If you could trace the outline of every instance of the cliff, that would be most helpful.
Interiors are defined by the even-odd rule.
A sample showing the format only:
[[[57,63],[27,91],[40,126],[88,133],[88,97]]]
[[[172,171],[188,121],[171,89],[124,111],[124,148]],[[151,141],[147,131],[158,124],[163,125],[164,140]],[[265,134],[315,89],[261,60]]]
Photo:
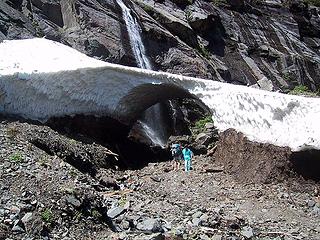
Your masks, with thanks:
[[[320,84],[320,60],[319,55],[320,39],[319,8],[313,6],[301,1],[197,1],[169,1],[137,0],[126,2],[141,25],[142,35],[146,50],[155,70],[177,73],[189,76],[207,78],[220,81],[244,85],[249,85],[268,90],[277,90],[286,92],[298,85],[304,85],[312,91],[318,91]],[[121,9],[115,1],[111,0],[100,1],[96,0],[76,0],[72,1],[62,0],[7,0],[0,3],[0,39],[15,39],[30,38],[35,36],[42,37],[61,42],[89,55],[105,61],[131,66],[137,65],[129,43],[129,39]]]

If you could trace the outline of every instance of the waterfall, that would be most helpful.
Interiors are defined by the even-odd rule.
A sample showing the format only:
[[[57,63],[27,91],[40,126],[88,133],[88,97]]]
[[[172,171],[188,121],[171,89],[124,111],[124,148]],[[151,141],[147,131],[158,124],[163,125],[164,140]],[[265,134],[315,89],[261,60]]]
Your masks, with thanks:
[[[141,30],[140,26],[135,17],[131,14],[131,10],[124,4],[122,0],[116,0],[118,4],[122,10],[123,17],[125,21],[130,41],[131,47],[137,62],[138,67],[152,70],[152,66],[146,54],[145,48],[141,36]],[[161,118],[161,109],[159,103],[146,110],[144,114],[143,119],[139,120],[140,125],[144,132],[146,137],[147,137],[151,140],[153,144],[158,145],[164,147],[166,143],[166,135],[164,130],[164,126],[163,122]]]
[[[117,0],[118,5],[121,7],[123,15],[126,25],[129,36],[131,47],[138,65],[140,68],[147,69],[152,69],[151,63],[146,55],[145,48],[141,38],[141,30],[140,26],[136,20],[131,13],[131,10],[124,4],[122,0]]]

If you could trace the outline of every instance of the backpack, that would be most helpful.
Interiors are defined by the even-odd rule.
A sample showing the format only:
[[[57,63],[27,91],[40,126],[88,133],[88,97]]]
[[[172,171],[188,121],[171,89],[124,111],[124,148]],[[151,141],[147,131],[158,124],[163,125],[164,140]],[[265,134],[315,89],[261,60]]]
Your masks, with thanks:
[[[181,148],[180,144],[172,144],[171,150],[172,156],[177,156],[181,155]]]

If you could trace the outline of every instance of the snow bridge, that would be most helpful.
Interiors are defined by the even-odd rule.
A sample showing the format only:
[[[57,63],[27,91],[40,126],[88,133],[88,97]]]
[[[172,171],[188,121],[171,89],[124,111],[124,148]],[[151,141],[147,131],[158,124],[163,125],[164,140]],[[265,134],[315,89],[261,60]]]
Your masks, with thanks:
[[[134,122],[143,111],[156,103],[164,100],[180,98],[194,98],[199,99],[211,109],[214,122],[220,131],[233,128],[244,133],[250,140],[282,146],[287,146],[296,151],[308,149],[320,149],[320,99],[288,95],[214,81],[183,76],[117,65],[104,62],[91,58],[71,48],[55,42],[44,39],[21,40],[5,41],[0,44],[0,109],[1,113],[18,115],[25,118],[45,122],[53,117],[68,116],[80,114],[111,117],[127,124]]]

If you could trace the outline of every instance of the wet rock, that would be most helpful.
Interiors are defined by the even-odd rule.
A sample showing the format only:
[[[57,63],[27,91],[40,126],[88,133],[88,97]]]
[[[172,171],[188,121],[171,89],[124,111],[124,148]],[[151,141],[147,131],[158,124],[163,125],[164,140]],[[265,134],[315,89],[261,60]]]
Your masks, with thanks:
[[[162,224],[160,220],[158,219],[148,218],[150,219],[143,220],[143,221],[138,223],[136,227],[139,230],[150,233],[161,232],[163,231],[162,226]]]

